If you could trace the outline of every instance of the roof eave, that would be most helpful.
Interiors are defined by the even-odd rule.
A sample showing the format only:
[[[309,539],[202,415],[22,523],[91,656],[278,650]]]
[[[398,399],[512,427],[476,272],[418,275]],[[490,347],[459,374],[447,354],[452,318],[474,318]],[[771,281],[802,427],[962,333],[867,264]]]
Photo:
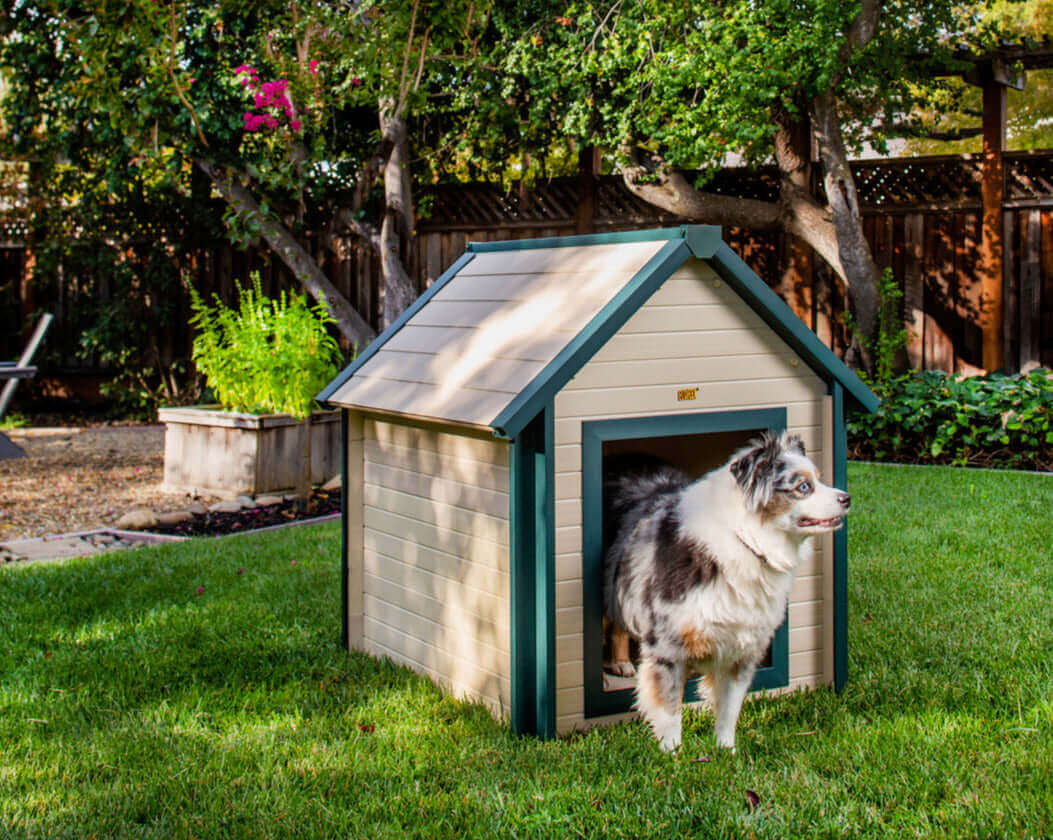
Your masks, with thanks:
[[[814,372],[826,382],[837,381],[844,387],[846,393],[855,403],[868,412],[876,411],[880,402],[878,398],[855,373],[802,322],[776,293],[770,289],[726,243],[722,243],[708,261],[714,269],[764,321],[806,361]]]
[[[474,258],[474,254],[469,250],[463,254],[385,330],[379,335],[317,395],[316,399],[323,408],[354,408],[355,406],[330,402],[332,396],[371,358],[429,301],[466,265]]]

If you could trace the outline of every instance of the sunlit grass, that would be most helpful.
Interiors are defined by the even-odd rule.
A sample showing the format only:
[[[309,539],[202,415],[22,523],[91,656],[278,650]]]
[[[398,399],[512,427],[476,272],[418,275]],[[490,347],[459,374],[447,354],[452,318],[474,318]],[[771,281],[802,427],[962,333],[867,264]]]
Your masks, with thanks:
[[[682,755],[669,759],[638,722],[549,742],[515,738],[480,706],[457,702],[403,668],[340,650],[339,529],[332,525],[134,550],[81,561],[0,569],[0,837],[671,837],[1048,837],[1053,835],[1053,573],[1050,545],[1053,480],[1044,476],[851,465],[850,682],[841,697],[824,690],[749,703],[740,721],[740,752],[733,757],[716,751],[707,715],[688,716]],[[757,810],[747,808],[747,788],[761,798]]]

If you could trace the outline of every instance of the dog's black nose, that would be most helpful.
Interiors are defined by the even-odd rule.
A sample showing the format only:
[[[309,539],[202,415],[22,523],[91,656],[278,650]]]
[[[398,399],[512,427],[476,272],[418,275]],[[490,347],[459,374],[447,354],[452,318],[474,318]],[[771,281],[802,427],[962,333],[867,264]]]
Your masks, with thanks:
[[[850,493],[843,492],[838,495],[838,500],[843,508],[847,509],[850,507],[851,499]]]

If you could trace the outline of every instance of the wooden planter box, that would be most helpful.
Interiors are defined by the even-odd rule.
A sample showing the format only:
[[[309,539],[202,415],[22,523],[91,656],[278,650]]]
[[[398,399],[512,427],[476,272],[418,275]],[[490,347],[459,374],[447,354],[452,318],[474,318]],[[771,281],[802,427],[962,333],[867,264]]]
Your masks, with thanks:
[[[315,412],[304,424],[285,414],[259,415],[224,411],[216,407],[204,406],[159,409],[159,418],[166,426],[163,492],[217,495],[257,494],[295,487],[299,476],[302,436],[306,427],[311,433],[311,481],[316,484],[328,480],[339,472],[340,442],[340,411]]]

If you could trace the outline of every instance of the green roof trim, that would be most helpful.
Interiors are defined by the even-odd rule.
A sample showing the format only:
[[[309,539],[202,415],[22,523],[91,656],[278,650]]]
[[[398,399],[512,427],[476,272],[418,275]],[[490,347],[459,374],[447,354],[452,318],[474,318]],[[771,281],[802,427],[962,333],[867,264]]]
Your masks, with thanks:
[[[316,397],[323,406],[405,323],[431,300],[478,253],[646,242],[667,242],[657,253],[489,424],[497,436],[510,439],[518,435],[568,381],[660,286],[691,257],[703,259],[782,339],[788,343],[827,385],[836,382],[843,386],[845,395],[870,412],[878,409],[879,399],[790,309],[722,239],[721,227],[709,225],[684,225],[680,227],[534,239],[468,243],[466,252]]]
[[[475,257],[473,253],[466,251],[421,295],[385,330],[379,335],[317,395],[316,400],[323,408],[337,407],[329,405],[328,400],[396,333],[454,277],[466,265]]]
[[[727,244],[722,243],[708,262],[714,269],[765,322],[804,359],[818,376],[828,383],[834,380],[843,386],[846,394],[851,396],[866,410],[872,412],[878,408],[880,401],[858,376],[826,346]]]
[[[691,255],[691,250],[683,236],[671,239],[592,319],[537,375],[502,411],[490,424],[498,436],[511,439],[516,437],[531,420],[602,346],[639,308]]]
[[[612,233],[576,235],[544,238],[485,242],[469,242],[466,247],[470,252],[479,253],[603,245],[666,240],[685,240],[695,257],[709,258],[722,242],[720,227],[711,225],[684,225],[680,227],[629,231]]]

